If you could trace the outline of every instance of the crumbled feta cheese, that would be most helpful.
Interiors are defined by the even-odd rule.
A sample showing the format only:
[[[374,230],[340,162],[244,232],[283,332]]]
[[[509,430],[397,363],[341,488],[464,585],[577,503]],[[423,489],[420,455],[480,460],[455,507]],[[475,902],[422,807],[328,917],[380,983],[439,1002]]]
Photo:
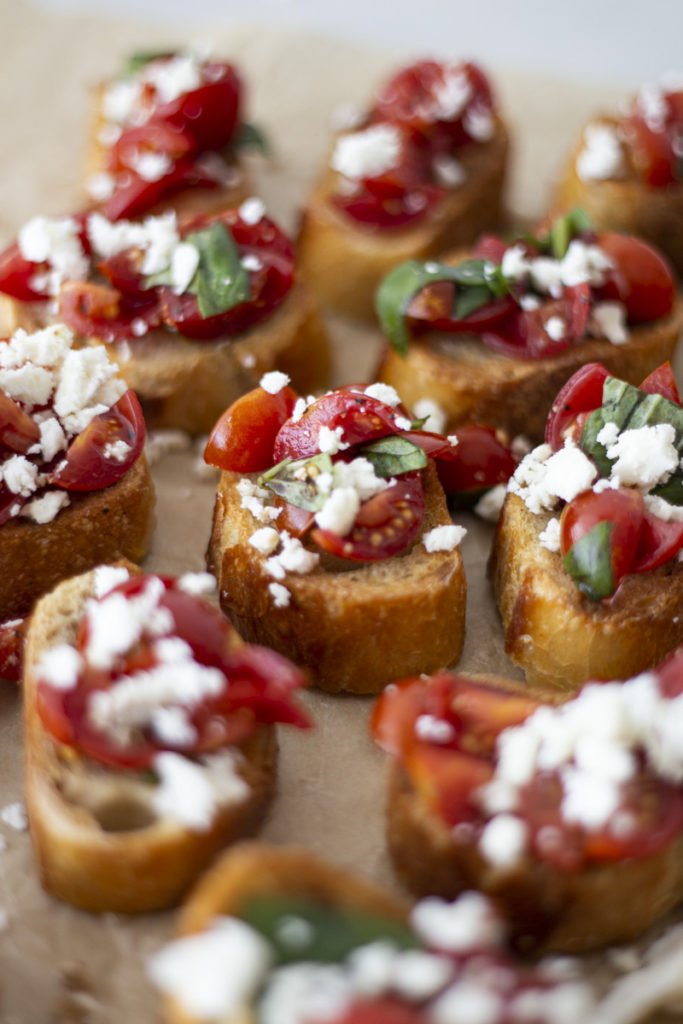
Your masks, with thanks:
[[[179,577],[176,582],[177,588],[191,595],[204,595],[213,593],[216,588],[216,580],[212,573],[208,572],[188,572]]]
[[[145,65],[140,74],[140,79],[151,84],[157,90],[159,101],[163,104],[169,103],[177,99],[186,93],[196,90],[202,83],[201,67],[197,57],[191,53],[181,53],[173,56],[166,60],[153,60]]]
[[[271,582],[268,586],[269,592],[273,600],[273,604],[275,608],[281,608],[288,607],[291,602],[291,593],[286,587],[279,583],[275,582]]]
[[[47,369],[27,362],[25,365],[17,368],[6,368],[0,369],[0,389],[6,393],[12,399],[32,405],[46,405],[52,393],[54,382],[54,375]]]
[[[332,455],[349,447],[349,443],[343,441],[344,428],[340,425],[333,428],[324,425],[320,427],[318,435],[318,448],[321,453],[326,453]]]
[[[280,509],[264,503],[271,498],[271,493],[265,489],[260,487],[247,478],[243,478],[237,484],[237,489],[241,499],[241,507],[248,511],[256,521],[265,523],[274,521],[280,513]]]
[[[491,488],[483,494],[474,506],[473,510],[477,516],[487,521],[494,523],[498,521],[504,502],[507,491],[507,484],[501,483]]]
[[[604,337],[613,345],[623,345],[629,340],[629,334],[626,317],[626,309],[622,303],[611,301],[595,302],[592,308],[588,323],[589,331],[593,336]]]
[[[495,130],[495,121],[492,113],[489,107],[482,104],[472,104],[466,112],[463,121],[463,126],[472,139],[481,143],[489,141],[493,137]]]
[[[104,202],[111,198],[114,193],[116,186],[116,180],[114,176],[105,172],[99,172],[88,176],[85,183],[85,187],[88,194],[91,198],[97,202]]]
[[[207,831],[212,825],[218,806],[217,796],[211,779],[203,767],[177,753],[164,751],[154,756],[153,767],[160,779],[159,785],[153,793],[152,804],[159,815],[179,821],[194,831]],[[234,771],[230,781],[233,788],[233,803],[244,801],[249,792],[248,784]],[[222,784],[226,784],[226,777],[223,773]]]
[[[43,682],[57,690],[72,690],[76,685],[83,662],[81,657],[71,645],[63,643],[50,648],[42,655],[36,669],[36,675]]]
[[[538,446],[521,461],[508,485],[508,489],[521,497],[532,513],[539,514],[543,509],[551,510],[556,506],[558,497],[567,502],[584,490],[587,490],[598,475],[597,469],[592,461],[576,446],[568,442],[562,449],[554,453],[549,445]]]
[[[442,434],[446,428],[447,416],[444,410],[436,402],[429,398],[421,398],[413,405],[413,413],[416,419],[426,419],[422,429],[436,433]]]
[[[453,524],[448,524],[435,527],[422,536],[423,542],[426,552],[451,551],[460,545],[465,536],[467,531],[464,527]]]
[[[17,801],[4,806],[0,812],[0,819],[6,824],[17,831],[26,831],[28,827],[28,820],[25,805],[19,801]]]
[[[375,495],[389,486],[389,481],[377,475],[371,462],[363,457],[357,457],[348,463],[342,462],[335,463],[333,467],[334,481],[334,486],[354,489],[362,502]]]
[[[172,249],[170,268],[173,292],[180,295],[187,291],[199,266],[200,256],[197,246],[186,242],[181,242]]]
[[[176,940],[163,947],[148,960],[147,967],[149,975],[156,987],[166,995],[173,997],[188,1014],[202,1021],[216,1021],[243,1016],[254,999],[271,965],[272,955],[270,944],[257,932],[239,919],[218,917],[208,930]]]
[[[126,153],[125,160],[126,165],[132,170],[143,180],[149,182],[159,181],[173,169],[173,162],[167,154],[140,150],[133,150]]]
[[[646,491],[666,481],[679,464],[679,455],[674,443],[676,438],[675,428],[670,423],[658,423],[653,425],[623,431],[614,443],[607,448],[606,453],[609,460],[614,460],[611,470],[611,476],[619,479],[620,483],[626,486],[636,486]]]
[[[279,371],[271,371],[263,375],[259,382],[260,387],[271,395],[277,395],[281,390],[289,385],[290,379],[288,375]]]
[[[577,239],[573,239],[570,243],[566,253],[561,262],[562,283],[566,286],[573,286],[586,282],[595,287],[604,284],[608,272],[612,267],[612,261],[598,245],[588,244]]]
[[[463,115],[473,95],[472,84],[466,72],[460,64],[443,64],[442,80],[434,83],[432,104],[424,103],[420,112],[425,121],[433,123],[437,121],[454,121]]]
[[[579,177],[582,181],[602,180],[621,177],[624,173],[625,167],[623,148],[614,126],[601,123],[592,123],[586,126],[583,136],[583,146],[576,159],[576,170]]]
[[[463,184],[467,178],[467,173],[463,165],[454,157],[446,153],[437,153],[432,160],[432,167],[434,175],[438,184],[445,188],[454,189]]]
[[[419,938],[429,947],[449,952],[466,952],[474,947],[482,948],[501,945],[503,936],[502,925],[489,901],[481,893],[467,891],[454,902],[450,903],[438,897],[427,897],[416,904],[410,916],[411,924]]]
[[[183,431],[177,430],[157,430],[148,433],[145,444],[145,454],[148,462],[151,466],[167,455],[187,451],[191,446],[192,441],[189,435]]]
[[[171,707],[161,707],[154,712],[151,718],[151,730],[155,737],[164,747],[182,749],[190,747],[197,741],[197,731],[190,721],[186,710],[176,706]]]
[[[27,497],[35,491],[38,485],[38,468],[23,455],[13,455],[6,460],[2,466],[2,479],[8,490],[12,493]]]
[[[539,543],[550,551],[555,552],[560,552],[560,537],[561,533],[560,526],[560,520],[554,516],[548,522],[543,530],[539,533]]]
[[[94,570],[93,579],[93,592],[96,598],[100,598],[131,577],[128,570],[122,566],[117,566],[103,565],[98,567]]]
[[[282,531],[280,535],[282,550],[276,555],[272,556],[266,560],[265,565],[266,571],[278,580],[283,579],[288,571],[300,574],[305,574],[312,571],[317,565],[319,561],[319,555],[306,549],[298,538],[290,536],[286,531]]]
[[[455,982],[437,999],[431,1008],[430,1015],[433,1024],[452,1024],[456,1021],[463,1024],[496,1024],[502,1017],[504,1006],[503,997],[475,979],[464,979]]]
[[[245,200],[240,206],[238,211],[241,219],[248,225],[256,225],[265,216],[266,210],[264,202],[260,199],[256,197],[252,197]]]
[[[514,867],[523,855],[527,846],[527,827],[524,821],[515,815],[507,814],[497,814],[487,823],[482,831],[478,847],[488,863],[501,870],[506,870]]]
[[[255,253],[248,253],[241,258],[240,262],[242,267],[249,272],[257,272],[263,268],[263,262]]]
[[[315,517],[316,522],[321,529],[327,530],[339,536],[346,536],[351,530],[360,507],[360,499],[356,490],[351,487],[338,487],[333,489],[322,508],[316,512]]]
[[[36,523],[42,525],[55,519],[59,512],[70,504],[70,499],[64,491],[57,490],[47,492],[39,497],[34,499],[22,506],[20,516],[30,519]]]
[[[411,429],[412,424],[410,420],[405,417],[401,416],[397,416],[394,421],[397,430],[402,431],[406,431]]]
[[[18,244],[21,255],[27,260],[34,263],[48,262],[49,266],[46,283],[46,290],[48,295],[57,295],[63,280],[81,280],[87,277],[89,264],[79,238],[80,229],[76,220],[70,217],[60,218],[34,217],[21,228],[18,234]]]
[[[278,531],[272,527],[265,526],[255,531],[249,538],[249,544],[262,554],[267,556],[273,553],[279,545],[280,541],[280,536]]]
[[[401,151],[401,136],[398,128],[390,124],[377,124],[363,130],[340,136],[337,142],[331,160],[331,168],[346,178],[353,180],[376,177],[398,164]]]
[[[552,340],[559,341],[565,337],[566,331],[566,323],[563,317],[557,316],[551,316],[545,323],[544,327],[548,335]]]
[[[455,732],[454,728],[450,723],[443,719],[438,718],[431,714],[423,713],[416,718],[414,727],[415,735],[418,739],[437,744],[449,744],[455,737]]]
[[[41,435],[40,444],[40,450],[45,461],[50,462],[58,452],[67,447],[66,437],[59,421],[55,417],[50,417],[41,421],[39,425]]]
[[[131,445],[121,439],[113,442],[106,442],[102,450],[103,457],[108,460],[121,463],[125,461],[131,451]]]
[[[370,385],[365,389],[364,393],[370,397],[376,399],[393,408],[395,408],[400,402],[400,398],[396,391],[392,386],[378,382]]]

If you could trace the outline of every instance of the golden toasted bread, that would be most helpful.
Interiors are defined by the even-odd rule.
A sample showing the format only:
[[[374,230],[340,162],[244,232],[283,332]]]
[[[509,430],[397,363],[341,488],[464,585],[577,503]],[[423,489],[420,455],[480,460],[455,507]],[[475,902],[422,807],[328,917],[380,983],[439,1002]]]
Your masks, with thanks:
[[[662,187],[648,186],[630,167],[624,170],[623,176],[610,178],[585,180],[577,172],[577,159],[584,145],[583,135],[573,153],[557,188],[555,203],[557,209],[570,209],[578,206],[585,210],[599,231],[610,229],[647,240],[666,254],[680,277],[683,273],[683,184],[678,182]],[[618,123],[614,118],[601,117],[594,122],[613,127]]]
[[[302,271],[316,298],[326,307],[351,318],[365,320],[374,319],[374,293],[382,278],[395,266],[409,259],[424,259],[453,248],[466,246],[485,230],[497,226],[501,220],[507,156],[509,143],[507,130],[501,119],[496,117],[494,135],[489,141],[465,146],[458,150],[458,160],[465,172],[464,182],[448,192],[447,196],[413,226],[384,230],[359,224],[336,209],[332,201],[336,176],[333,171],[327,170],[316,185],[303,213],[298,249]]]
[[[675,559],[652,571],[625,576],[611,599],[595,603],[583,595],[563,567],[561,555],[542,546],[538,538],[551,515],[531,513],[519,496],[508,493],[496,531],[490,566],[494,594],[504,625],[506,653],[523,668],[530,685],[571,694],[586,680],[626,678],[657,664],[683,640],[683,616],[679,615],[683,600],[683,563]]]
[[[653,323],[630,328],[628,343],[616,346],[604,338],[586,338],[549,358],[519,360],[491,351],[474,336],[436,334],[412,341],[407,355],[403,357],[387,344],[377,375],[379,379],[395,388],[408,408],[414,408],[419,399],[430,398],[446,413],[448,431],[463,423],[483,423],[501,428],[512,438],[521,434],[533,441],[542,441],[547,416],[556,395],[566,380],[585,363],[600,361],[612,374],[637,385],[655,368],[672,357],[683,323],[683,303],[678,298],[670,315]]]
[[[419,537],[406,554],[360,565],[335,559],[327,568],[324,560],[308,574],[287,573],[282,583],[290,593],[288,605],[277,607],[267,587],[275,579],[266,572],[265,558],[248,541],[259,525],[248,510],[241,507],[240,474],[224,472],[218,485],[208,557],[209,566],[218,579],[221,606],[245,640],[268,645],[309,670],[316,685],[330,692],[377,693],[389,682],[407,672],[430,671],[459,659],[464,641],[466,584],[460,550],[427,552]],[[445,499],[432,464],[423,471],[426,510],[422,532],[451,523]]]
[[[37,708],[37,667],[44,653],[59,643],[75,643],[86,602],[93,595],[94,571],[64,582],[39,602],[32,617],[27,639],[24,677],[26,776],[26,800],[32,843],[42,883],[50,893],[84,910],[135,913],[160,909],[176,903],[221,847],[254,830],[261,820],[274,788],[277,750],[274,726],[259,726],[248,741],[235,748],[237,773],[248,784],[248,796],[240,800],[219,805],[210,827],[201,832],[155,809],[150,800],[157,784],[146,772],[121,771],[99,764],[54,739],[44,727]]]

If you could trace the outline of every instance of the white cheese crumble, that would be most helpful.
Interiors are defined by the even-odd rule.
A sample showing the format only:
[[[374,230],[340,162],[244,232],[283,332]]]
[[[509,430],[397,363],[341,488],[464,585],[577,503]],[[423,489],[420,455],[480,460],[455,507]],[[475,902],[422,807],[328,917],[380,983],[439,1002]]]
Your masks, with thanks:
[[[238,211],[240,217],[245,224],[252,226],[260,222],[266,214],[266,208],[264,203],[260,198],[254,197],[250,197],[241,204]]]
[[[531,512],[537,514],[544,510],[551,510],[556,506],[558,499],[569,501],[583,491],[589,488],[598,475],[598,471],[593,462],[575,445],[568,441],[563,448],[554,453],[550,445],[544,444],[532,450],[520,463],[508,484],[508,490],[522,498]]]
[[[423,535],[423,544],[427,552],[452,551],[461,544],[467,532],[464,527],[453,524],[447,524],[435,527]]]
[[[152,981],[163,993],[176,999],[185,1010],[200,1020],[211,1022],[242,1016],[252,1002],[272,961],[272,952],[267,940],[245,923],[233,918],[216,918],[209,930],[188,937],[175,940],[161,949],[148,960],[147,968]]]
[[[419,938],[429,947],[448,952],[458,953],[474,948],[501,946],[503,939],[502,925],[489,901],[479,892],[466,892],[454,902],[450,903],[438,897],[427,897],[416,904],[410,916],[410,922]]]
[[[191,572],[185,573],[177,579],[176,584],[178,588],[186,593],[197,596],[209,594],[213,593],[216,589],[217,584],[214,575],[209,572],[204,571],[200,572]]]
[[[28,261],[35,263],[47,262],[50,268],[46,276],[43,289],[47,295],[57,295],[64,280],[81,280],[88,276],[89,263],[79,239],[79,225],[74,218],[52,218],[39,216],[28,221],[18,232],[18,244],[21,255]]]
[[[286,531],[281,531],[280,536],[282,549],[279,553],[268,558],[265,563],[265,570],[277,580],[283,580],[287,572],[293,572],[299,574],[305,574],[312,571],[317,565],[320,557],[317,553],[307,550],[298,538],[293,537]]]
[[[467,178],[467,173],[463,165],[454,157],[446,153],[437,153],[432,160],[432,166],[435,177],[438,184],[445,188],[454,189],[463,184]]]
[[[83,664],[81,657],[72,645],[60,644],[44,652],[37,666],[36,673],[42,682],[58,690],[69,690],[74,688],[78,680],[78,676]]]
[[[429,398],[421,398],[413,405],[413,413],[416,419],[425,419],[422,429],[436,433],[441,434],[445,431],[447,420],[447,415],[441,406]]]
[[[616,477],[625,486],[634,486],[646,490],[666,481],[679,465],[679,455],[674,443],[676,435],[673,425],[666,423],[659,423],[623,431],[618,437],[606,450],[607,457],[613,461],[611,476]]]
[[[366,129],[341,136],[337,141],[331,160],[331,167],[345,178],[353,180],[376,177],[398,164],[401,151],[401,133],[395,126],[388,124],[377,124]]]
[[[25,805],[21,801],[17,801],[4,806],[0,812],[0,819],[7,825],[17,831],[26,831],[28,827],[28,819]]]
[[[372,384],[365,388],[364,394],[394,408],[400,404],[400,398],[397,392],[392,386],[379,382]]]
[[[93,577],[93,592],[95,597],[100,598],[130,578],[129,570],[122,566],[101,565],[94,570]]]
[[[588,323],[589,333],[598,337],[604,337],[613,345],[621,345],[626,343],[629,339],[625,306],[621,302],[611,301],[595,302],[592,307]]]
[[[65,491],[55,490],[47,492],[39,497],[33,499],[21,507],[21,515],[40,525],[53,521],[60,511],[71,503]]]
[[[255,531],[249,538],[249,544],[255,548],[260,553],[267,556],[273,553],[279,545],[280,541],[280,536],[278,531],[272,527],[265,526]]]
[[[281,584],[276,582],[272,582],[268,584],[268,590],[273,600],[273,604],[275,608],[284,608],[289,606],[291,602],[291,593],[288,588]]]
[[[330,531],[339,536],[346,536],[352,528],[361,503],[357,491],[351,487],[338,487],[333,489],[322,508],[316,512],[315,517],[316,522],[322,529]]]
[[[276,395],[284,388],[289,385],[290,379],[288,375],[279,371],[272,371],[263,375],[259,382],[260,387],[271,395]]]
[[[320,427],[317,440],[319,452],[332,455],[349,448],[349,443],[343,440],[344,429],[341,425],[333,428],[324,425]]]
[[[507,485],[504,483],[500,483],[491,488],[482,495],[475,505],[473,509],[476,515],[488,522],[496,523],[500,515],[504,503],[507,490]]]
[[[554,516],[548,522],[543,530],[539,533],[539,543],[544,547],[553,552],[559,552],[561,547],[560,540],[561,535],[560,520]]]
[[[152,804],[159,815],[179,822],[194,831],[207,831],[213,823],[219,802],[211,778],[203,767],[177,753],[165,751],[156,755],[152,765],[159,778],[159,783],[152,795]],[[225,773],[227,765],[223,763],[222,782],[224,794],[228,779],[233,789],[233,798],[230,802],[238,803],[245,799],[249,792],[249,786],[234,769],[231,776]]]
[[[584,181],[603,180],[621,177],[625,170],[623,147],[614,126],[602,123],[592,123],[586,126],[583,136],[583,145],[576,159],[576,170],[579,178]]]

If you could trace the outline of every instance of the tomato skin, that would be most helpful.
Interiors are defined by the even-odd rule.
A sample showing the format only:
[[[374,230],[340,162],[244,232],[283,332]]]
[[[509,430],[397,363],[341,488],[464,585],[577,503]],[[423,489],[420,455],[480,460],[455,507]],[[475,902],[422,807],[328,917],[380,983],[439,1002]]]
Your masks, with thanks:
[[[510,450],[500,441],[492,428],[473,424],[458,427],[453,431],[458,440],[453,456],[448,458],[437,458],[437,469],[441,483],[447,494],[466,496],[473,495],[501,483],[507,482],[516,469],[517,461]]]
[[[22,256],[17,242],[12,242],[0,255],[0,291],[22,302],[44,302],[50,297],[43,292],[39,292],[32,287],[30,282],[45,264],[36,264],[27,260]]]
[[[561,552],[564,557],[576,542],[601,522],[607,521],[612,524],[609,553],[614,592],[625,575],[631,571],[635,561],[645,514],[644,499],[640,493],[631,489],[609,489],[597,493],[591,490],[585,491],[566,504],[560,518],[560,536]]]
[[[361,224],[382,229],[397,229],[406,228],[430,214],[445,195],[445,190],[437,186],[426,183],[407,194],[408,202],[403,198],[392,197],[386,198],[375,195],[366,187],[357,194],[350,196],[334,195],[333,201],[336,208],[345,215]]]
[[[102,210],[105,217],[111,221],[135,218],[147,212],[164,197],[183,188],[196,187],[216,188],[218,184],[216,179],[206,174],[195,159],[188,158],[177,161],[167,173],[154,181],[145,180],[138,174],[128,169],[117,177],[113,194],[103,203]]]
[[[640,96],[636,97],[627,115],[622,119],[621,126],[629,147],[632,164],[645,183],[655,188],[663,188],[676,183],[680,178],[680,143],[683,126],[683,90],[674,92],[664,92],[661,98],[664,109],[664,116],[659,124],[653,125],[645,110]]]
[[[186,133],[174,129],[162,122],[157,122],[153,120],[124,130],[109,151],[108,168],[110,172],[130,171],[135,174],[136,157],[140,154],[153,154],[166,157],[170,161],[175,162],[194,154],[197,147],[192,137]]]
[[[545,428],[545,440],[556,452],[563,447],[567,432],[578,415],[583,412],[591,412],[602,405],[603,383],[610,374],[601,363],[588,363],[579,369],[562,387],[552,405]]]
[[[344,537],[320,528],[312,529],[311,536],[314,542],[324,550],[340,558],[365,562],[378,560],[400,554],[410,546],[419,533],[425,509],[421,475],[418,471],[399,476],[395,483],[367,500],[361,505],[350,533]]]
[[[292,413],[297,397],[292,388],[284,387],[274,395],[258,387],[237,399],[223,414],[212,430],[204,452],[204,458],[207,463],[225,470],[247,473],[264,471],[274,464],[273,454],[274,442],[279,430]]]
[[[426,327],[430,330],[457,333],[478,332],[496,325],[505,323],[516,311],[517,305],[513,297],[509,295],[493,301],[460,319],[455,318],[452,313],[455,291],[454,282],[440,281],[422,288],[411,301],[406,311],[406,316],[414,328]]]
[[[641,528],[638,546],[632,566],[630,571],[636,573],[653,570],[671,560],[683,547],[683,522],[666,521],[646,510]]]
[[[218,150],[229,144],[239,124],[242,86],[239,76],[231,63],[211,61],[204,66],[202,85],[168,103],[156,105],[152,119],[191,135],[200,150]]]
[[[134,392],[129,389],[108,412],[95,416],[88,425],[71,443],[64,459],[50,477],[50,483],[69,491],[87,491],[103,489],[120,480],[141,455],[145,437],[145,424],[140,404]],[[129,446],[124,458],[117,459],[107,454],[105,446],[121,440]]]
[[[29,621],[27,617],[7,621],[0,623],[0,678],[12,681],[18,681],[22,678],[23,654],[26,633]]]
[[[38,425],[18,404],[2,391],[0,391],[0,444],[14,452],[25,454],[31,446],[40,441],[40,429]]]
[[[621,301],[626,308],[628,321],[632,323],[648,322],[667,316],[672,310],[676,294],[674,274],[666,259],[648,243],[634,237],[612,232],[602,232],[598,238],[598,245],[614,263],[614,267],[609,273],[608,281],[596,293],[600,299]]]
[[[650,373],[639,386],[639,390],[652,394],[659,394],[678,405],[681,404],[679,392],[670,361],[666,361]]]
[[[132,326],[138,321],[146,332],[161,325],[161,315],[156,296],[152,295],[141,301],[126,300],[116,289],[83,281],[67,281],[62,286],[59,297],[59,315],[63,322],[76,333],[89,338],[96,338],[107,344],[128,340],[137,336]]]
[[[287,421],[280,430],[275,441],[273,456],[275,464],[288,457],[294,459],[309,457],[320,452],[318,439],[321,427],[325,426],[331,430],[342,429],[342,441],[347,447],[399,432],[395,422],[397,413],[391,407],[361,391],[344,390],[335,391],[318,399],[308,407],[300,419]]]
[[[424,1012],[419,1007],[400,1002],[397,998],[387,997],[380,997],[369,999],[361,999],[354,1003],[340,1016],[332,1018],[326,1016],[324,1024],[424,1024],[425,1018]],[[311,1019],[307,1024],[319,1024],[315,1020]]]

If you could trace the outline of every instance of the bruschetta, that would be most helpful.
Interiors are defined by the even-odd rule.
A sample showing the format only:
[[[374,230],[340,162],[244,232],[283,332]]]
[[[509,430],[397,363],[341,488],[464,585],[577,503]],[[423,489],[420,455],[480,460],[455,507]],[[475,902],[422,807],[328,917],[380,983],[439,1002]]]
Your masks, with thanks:
[[[190,51],[166,52],[136,52],[127,58],[120,74],[97,89],[86,181],[88,197],[108,219],[135,218],[173,208],[184,215],[216,212],[243,201],[249,194],[246,175],[238,157],[243,147],[264,141],[255,128],[244,121],[244,85],[235,66],[221,59],[203,58]]]
[[[229,403],[256,383],[264,372],[277,369],[287,372],[303,391],[326,384],[329,357],[325,332],[306,288],[297,277],[293,244],[265,213],[264,203],[252,197],[236,208],[179,222],[174,211],[137,222],[112,222],[96,211],[65,218],[35,217],[20,230],[17,240],[0,257],[1,318],[5,329],[42,325],[59,317],[75,331],[82,342],[104,344],[120,366],[123,377],[141,398],[148,427],[181,429],[193,434],[206,434]]]
[[[21,331],[0,343],[0,539],[2,571],[0,575],[0,622],[8,625],[0,630],[8,650],[0,672],[18,677],[22,627],[20,620],[29,613],[35,601],[62,580],[101,562],[125,557],[139,562],[147,552],[152,527],[154,491],[143,450],[146,428],[136,395],[128,389],[102,347],[76,351],[70,330],[60,324],[29,334]]]
[[[496,532],[490,565],[495,595],[505,631],[507,654],[523,668],[531,684],[571,692],[588,679],[622,678],[651,667],[683,641],[683,561],[679,558],[683,542],[683,412],[669,364],[652,373],[638,388],[609,375],[601,364],[589,364],[570,379],[557,397],[547,424],[546,441],[526,456],[512,476]]]
[[[567,208],[578,204],[588,212],[599,230],[614,230],[644,238],[666,254],[680,277],[683,272],[683,181],[680,158],[680,142],[683,131],[683,79],[677,75],[643,86],[620,115],[594,117],[585,127],[557,190],[557,206]]]
[[[430,677],[408,678],[385,690],[377,702],[372,723],[377,742],[391,757],[387,811],[389,849],[399,876],[417,896],[437,894],[448,899],[473,888],[493,899],[519,947],[528,951],[582,952],[609,944],[633,941],[683,898],[683,837],[682,738],[679,710],[683,681],[683,648],[658,668],[624,682],[588,683],[568,702],[558,706],[522,684],[494,678],[474,678],[443,672]]]
[[[176,579],[143,574],[121,564],[100,567],[61,584],[37,604],[28,631],[24,677],[26,776],[26,800],[32,843],[41,881],[49,893],[84,910],[135,913],[163,908],[176,903],[220,848],[257,828],[274,789],[277,751],[274,723],[308,724],[293,695],[304,679],[301,673],[278,654],[242,644],[222,615],[197,594],[213,580],[206,574],[190,574]]]
[[[388,341],[377,377],[394,386],[410,409],[420,400],[429,399],[444,409],[449,431],[462,422],[482,423],[502,429],[512,438],[522,434],[534,441],[541,440],[551,403],[563,383],[586,362],[601,361],[615,374],[636,384],[672,354],[683,324],[683,304],[677,297],[672,270],[665,258],[644,242],[612,232],[596,233],[582,211],[575,210],[511,244],[489,235],[481,239],[467,258],[461,252],[443,262],[410,261],[396,268],[383,281],[375,297],[379,322]]]
[[[501,218],[508,149],[508,131],[498,111],[487,76],[474,64],[428,60],[403,68],[380,89],[373,103],[352,130],[337,135],[328,163],[304,208],[299,244],[302,269],[313,291],[325,306],[354,319],[372,320],[374,289],[391,268],[408,259],[425,259],[446,250],[471,244],[482,231],[498,226]]]
[[[218,579],[222,608],[245,639],[269,645],[310,670],[314,683],[325,690],[376,693],[409,663],[419,672],[459,659],[464,639],[466,581],[459,546],[465,531],[451,521],[434,462],[455,458],[449,439],[417,429],[400,407],[395,391],[382,385],[347,386],[317,398],[297,398],[282,374],[268,374],[257,388],[228,409],[210,436],[204,459],[223,470],[217,492],[207,563]]]
[[[251,843],[240,846],[220,860],[198,885],[181,912],[177,938],[152,955],[147,973],[165,998],[165,1024],[236,1024],[257,1019],[265,1024],[307,1024],[323,1020],[331,1024],[434,1024],[441,1022],[472,1021],[500,1024],[523,1019],[545,1024],[590,1018],[595,1002],[590,988],[569,970],[561,980],[542,967],[523,966],[506,948],[503,925],[491,903],[478,893],[469,893],[452,903],[432,898],[417,904],[410,912],[390,893],[297,847],[270,848]]]

